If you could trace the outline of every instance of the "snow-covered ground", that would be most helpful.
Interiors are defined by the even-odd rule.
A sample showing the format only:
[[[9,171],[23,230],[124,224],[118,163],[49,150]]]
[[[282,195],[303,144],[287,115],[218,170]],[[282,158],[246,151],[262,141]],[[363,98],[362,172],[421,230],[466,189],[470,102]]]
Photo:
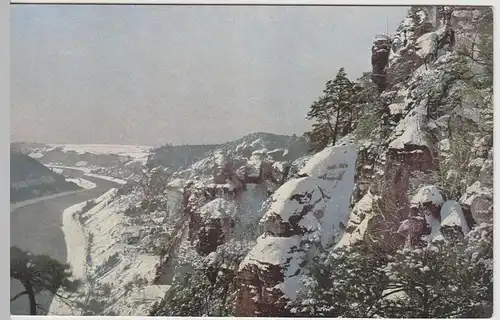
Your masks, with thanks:
[[[86,204],[86,201],[72,206],[63,211],[62,221],[63,220],[62,230],[65,238],[67,257],[67,261],[71,267],[73,279],[84,279],[86,273],[85,258],[86,243],[83,230],[78,221],[74,215],[82,209]],[[48,313],[50,315],[79,315],[79,312],[75,310],[71,310],[69,306],[61,301],[58,297],[54,297]],[[87,289],[83,286],[82,291]],[[85,281],[83,281],[84,286],[85,286]]]
[[[81,211],[88,202],[81,203],[68,208],[63,212],[63,227],[68,255],[67,259],[72,269],[74,277],[81,279],[84,283],[77,301],[84,304],[95,313],[105,315],[132,315],[136,316],[147,315],[151,304],[163,298],[169,286],[151,284],[155,271],[155,266],[158,262],[158,257],[144,252],[144,245],[134,244],[128,241],[135,237],[140,237],[139,241],[145,238],[141,232],[147,227],[130,224],[123,211],[138,200],[132,194],[117,196],[117,189],[112,189],[92,201],[96,204],[86,212]],[[82,315],[82,310],[72,310],[58,299],[53,299],[48,315]]]
[[[33,152],[29,154],[29,156],[35,159],[39,159],[43,157],[43,153],[37,152]]]
[[[49,169],[53,170],[52,171],[58,174],[63,174],[63,169],[61,168],[56,168],[54,167]]]
[[[178,211],[183,199],[183,190],[188,178],[194,180],[193,190],[202,191],[212,186],[215,188],[213,168],[216,157],[215,169],[224,169],[239,160],[233,171],[241,167],[250,169],[264,167],[263,155],[256,154],[249,158],[217,152],[188,167],[187,177],[177,173],[168,183],[168,208],[161,208],[154,212],[146,212],[140,207],[144,198],[143,189],[138,188],[127,194],[118,194],[113,190],[93,201],[96,205],[83,214],[79,212],[85,204],[69,208],[65,214],[63,230],[67,239],[67,250],[75,254],[67,256],[76,276],[83,278],[87,284],[82,295],[87,299],[87,308],[92,308],[97,315],[127,315],[136,316],[147,315],[153,303],[163,298],[169,287],[167,281],[160,285],[152,285],[153,281],[156,277],[156,266],[161,260],[151,249],[157,244],[161,245],[174,234],[178,219],[183,218]],[[251,182],[246,183],[245,188],[241,190],[237,201],[220,198],[201,204],[199,209],[203,224],[209,220],[229,217],[237,224],[235,232],[239,239],[253,230],[247,230],[250,225],[256,225],[260,217],[260,209],[269,192],[275,188],[267,183],[258,184]],[[192,244],[187,238],[187,233],[181,232],[179,236],[181,240],[176,257],[183,262],[192,250]],[[73,311],[61,305],[60,301],[54,301],[49,314],[79,315],[82,311]],[[49,165],[53,168],[80,170],[87,176],[104,178],[91,172],[96,169],[89,166],[71,166]],[[235,187],[231,181],[218,184],[231,192]],[[126,181],[113,179],[121,184]],[[81,232],[75,231],[81,225]],[[252,244],[257,236],[251,238]],[[184,246],[190,250],[183,251]]]
[[[76,184],[82,188],[87,189],[92,189],[96,187],[96,184],[88,180],[86,180],[78,177],[76,178],[66,178],[66,181],[75,183]]]

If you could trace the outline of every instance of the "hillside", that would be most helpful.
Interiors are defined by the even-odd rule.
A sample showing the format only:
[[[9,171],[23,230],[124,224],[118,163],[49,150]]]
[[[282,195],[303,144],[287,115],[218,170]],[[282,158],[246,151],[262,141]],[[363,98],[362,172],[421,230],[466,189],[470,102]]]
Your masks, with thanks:
[[[54,172],[37,161],[27,155],[11,151],[10,158],[10,203],[67,191],[78,190],[80,187],[74,183],[66,181],[65,177]]]
[[[117,145],[95,144],[40,144],[36,145],[32,144],[18,144],[17,148],[22,148],[26,154],[47,166],[53,166],[78,168],[92,174],[96,174],[121,179],[127,179],[133,176],[141,176],[146,164],[152,146]]]
[[[307,142],[304,138],[272,134],[268,133],[254,133],[245,136],[237,140],[219,144],[205,145],[194,145],[176,146],[166,145],[157,149],[153,149],[147,163],[149,169],[160,166],[176,171],[182,168],[186,168],[198,161],[204,158],[218,150],[230,151],[234,149],[239,145],[244,148],[252,143],[258,144],[258,148],[262,149],[266,148],[269,151],[282,148],[288,149],[290,159],[296,158],[297,154],[301,154],[307,148]]]

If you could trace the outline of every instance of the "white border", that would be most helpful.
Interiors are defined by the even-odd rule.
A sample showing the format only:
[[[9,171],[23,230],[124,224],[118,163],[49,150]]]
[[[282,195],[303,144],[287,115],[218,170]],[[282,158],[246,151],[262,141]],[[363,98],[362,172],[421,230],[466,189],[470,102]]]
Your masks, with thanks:
[[[12,0],[11,4],[21,3],[26,4],[92,4],[96,5],[115,4],[168,4],[187,5],[191,4],[200,5],[208,5],[212,4],[231,5],[229,4],[238,5],[336,5],[353,6],[357,5],[376,6],[384,5],[397,6],[422,5],[458,5],[489,6],[494,4],[494,1],[482,0],[470,1],[465,0],[445,1],[416,0],[411,2],[405,1],[387,1],[365,0],[353,0],[348,2],[344,1],[320,0],[309,1],[299,0],[243,0],[239,1],[231,0],[204,0],[202,1],[190,0],[114,0],[98,1],[100,0],[74,0],[70,1],[66,0]]]
[[[280,0],[267,1],[263,0],[241,1],[206,0],[202,1],[186,0],[151,0],[141,1],[113,0],[101,1],[75,0],[71,1],[61,0],[31,0],[17,1],[13,0],[10,4],[17,4],[21,3],[28,4],[115,4],[204,4],[208,5],[212,4],[263,5],[391,5],[405,6],[412,5],[487,5],[496,6],[495,2],[482,0],[470,1],[459,0],[451,1],[437,1],[415,0],[411,2],[405,1],[381,1],[367,0],[363,1],[355,0],[347,2],[343,1],[327,0],[302,1],[296,0],[278,1]],[[2,71],[0,77],[1,89],[0,93],[2,105],[1,111],[3,115],[0,119],[1,138],[6,142],[6,152],[2,155],[0,177],[5,187],[1,195],[5,208],[9,203],[9,182],[10,178],[9,169],[10,127],[9,128],[10,110],[9,96],[10,88],[10,62],[9,57],[10,49],[9,32],[10,34],[9,5],[8,1],[2,1],[0,21],[0,36],[3,44],[0,58]],[[8,298],[10,294],[9,288],[10,284],[6,276],[4,282],[0,302],[1,316],[9,314],[10,304]],[[4,209],[4,218],[6,218],[3,229],[1,242],[6,244],[10,243],[10,216],[5,213],[9,211]],[[47,316],[11,316],[12,319],[75,319],[76,317],[61,316],[57,317]],[[498,305],[500,305],[500,294],[498,281],[495,281],[494,290],[494,318],[497,313]],[[498,128],[498,115],[495,111],[494,141],[500,141],[500,134]],[[500,184],[496,170],[494,170],[494,183],[495,199]],[[96,318],[105,319],[150,319],[150,317],[103,317]],[[495,39],[500,32],[497,21],[496,9],[494,7]],[[496,260],[500,240],[494,237],[494,255]],[[5,257],[9,257],[9,246],[3,244],[1,254]],[[6,274],[9,267],[9,259],[4,259],[2,270]],[[498,148],[495,142],[494,149],[495,156],[494,160],[496,165],[496,159]],[[495,62],[495,76],[498,72],[498,64]],[[82,317],[78,319],[95,319],[96,317]],[[169,317],[169,319],[182,319],[182,317]],[[495,52],[495,61],[498,61],[497,52]],[[495,93],[497,90],[497,81],[495,81]],[[497,229],[497,219],[495,219],[495,229]],[[497,99],[495,94],[495,107]],[[254,318],[240,318],[244,319],[256,319]],[[495,215],[497,210],[495,204]],[[214,317],[211,319],[220,319]]]

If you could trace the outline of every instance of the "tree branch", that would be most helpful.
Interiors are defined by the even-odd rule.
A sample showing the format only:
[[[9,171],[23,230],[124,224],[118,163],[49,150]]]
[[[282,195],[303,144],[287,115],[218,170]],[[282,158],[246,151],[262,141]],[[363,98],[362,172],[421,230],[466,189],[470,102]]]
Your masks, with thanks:
[[[23,291],[17,294],[9,300],[11,301],[9,302],[13,302],[14,301],[23,295],[27,294],[29,292],[26,290],[24,291]]]

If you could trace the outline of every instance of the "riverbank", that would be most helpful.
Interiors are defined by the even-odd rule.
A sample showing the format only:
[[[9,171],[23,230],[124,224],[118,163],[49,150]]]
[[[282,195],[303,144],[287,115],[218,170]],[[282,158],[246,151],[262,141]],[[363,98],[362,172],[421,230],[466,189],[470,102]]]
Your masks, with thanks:
[[[82,286],[79,291],[82,296],[86,296],[88,291],[88,270],[89,264],[87,260],[87,253],[90,249],[90,244],[85,235],[84,229],[78,220],[79,215],[88,202],[86,201],[74,205],[64,210],[62,215],[63,223],[61,227],[65,239],[67,255],[67,263],[70,265],[72,273],[72,279],[78,279],[82,280]],[[47,315],[62,315],[77,316],[81,315],[81,310],[75,310],[65,303],[60,298],[55,297],[52,301]],[[116,189],[111,189],[102,196],[105,196]],[[92,199],[95,201],[99,199]]]
[[[70,195],[76,193],[85,191],[93,189],[98,185],[86,179],[77,178],[75,179],[67,179],[65,180],[73,182],[82,188],[82,189],[64,192],[49,195],[26,200],[18,202],[12,203],[10,205],[10,211],[18,209],[28,205],[34,204],[38,202],[46,200],[55,199],[59,197]]]
[[[36,199],[32,199],[11,205],[10,226],[10,244],[23,250],[31,252],[34,254],[46,254],[59,261],[67,262],[67,255],[72,253],[67,251],[65,240],[65,235],[61,229],[63,222],[63,214],[64,210],[70,207],[98,197],[110,190],[120,185],[110,181],[91,177],[85,177],[91,182],[97,185],[94,189],[82,189],[75,192],[64,193]],[[24,296],[11,303],[11,314],[16,315],[29,315],[29,304],[26,297]],[[48,310],[52,301],[52,295],[48,294],[41,294],[37,296],[37,302],[46,310]],[[11,282],[11,297],[24,290],[20,283]],[[40,311],[41,316],[47,312]]]
[[[76,300],[84,306],[82,310],[73,310],[57,298],[53,299],[48,315],[80,315],[84,312],[89,315],[112,315],[143,316],[147,315],[152,304],[162,299],[169,287],[168,285],[152,285],[155,274],[155,266],[158,262],[158,256],[147,252],[151,250],[148,240],[151,235],[151,227],[131,225],[128,217],[122,213],[132,204],[141,200],[133,194],[123,195],[116,195],[116,189],[112,189],[92,201],[94,206],[87,211],[81,212],[86,203],[74,205],[64,210],[62,231],[66,242],[67,262],[71,267],[75,278],[81,279],[84,283]]]

